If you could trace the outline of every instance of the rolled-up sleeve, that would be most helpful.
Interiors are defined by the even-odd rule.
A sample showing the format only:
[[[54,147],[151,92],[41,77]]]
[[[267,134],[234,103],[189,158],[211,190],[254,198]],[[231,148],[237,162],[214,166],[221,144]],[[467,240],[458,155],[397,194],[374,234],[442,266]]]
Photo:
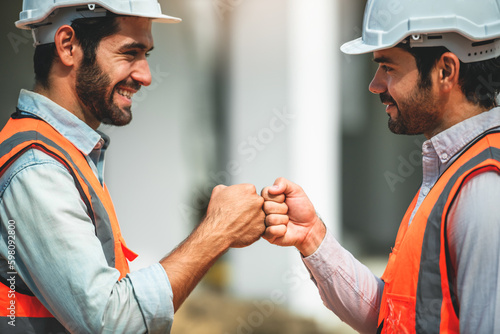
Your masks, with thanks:
[[[143,315],[147,322],[148,333],[163,333],[170,332],[174,314],[173,299],[173,293],[166,273],[162,266],[158,263],[145,269],[133,272],[127,275],[134,287],[134,292],[140,306]]]
[[[20,278],[52,314],[72,333],[169,333],[173,319],[172,292],[168,278],[161,265],[157,264],[130,274],[118,282],[119,271],[108,266],[100,242],[96,236],[94,226],[86,213],[86,208],[70,174],[63,166],[40,151],[30,150],[15,162],[0,180],[0,211],[2,238],[0,242],[0,252],[3,258],[7,258],[7,244],[6,234],[8,221],[16,223],[16,269]]]

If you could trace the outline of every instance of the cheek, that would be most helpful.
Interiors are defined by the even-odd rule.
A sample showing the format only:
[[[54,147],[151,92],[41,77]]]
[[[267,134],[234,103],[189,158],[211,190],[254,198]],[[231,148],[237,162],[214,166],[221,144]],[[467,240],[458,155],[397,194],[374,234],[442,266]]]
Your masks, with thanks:
[[[125,78],[127,78],[127,76],[130,72],[130,64],[125,61],[121,60],[119,61],[109,61],[106,65],[101,67],[104,73],[107,75],[111,82],[116,83],[121,81]]]
[[[111,81],[113,82],[113,85],[128,81],[131,75],[131,71],[129,66],[122,66],[114,69],[109,73]]]
[[[415,92],[418,88],[416,84],[413,80],[401,80],[393,79],[388,82],[388,92],[398,104],[401,100],[405,100]]]

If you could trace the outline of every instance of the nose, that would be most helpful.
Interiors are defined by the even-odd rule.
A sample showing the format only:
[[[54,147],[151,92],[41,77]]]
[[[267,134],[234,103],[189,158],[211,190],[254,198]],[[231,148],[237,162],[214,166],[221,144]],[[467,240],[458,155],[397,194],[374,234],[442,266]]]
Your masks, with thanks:
[[[371,92],[375,94],[379,94],[383,93],[387,91],[387,83],[385,77],[385,75],[381,69],[379,67],[373,78],[369,86],[370,93]]]
[[[148,86],[150,85],[152,81],[152,77],[149,65],[147,59],[141,59],[136,62],[132,73],[132,78],[137,82],[144,86]]]

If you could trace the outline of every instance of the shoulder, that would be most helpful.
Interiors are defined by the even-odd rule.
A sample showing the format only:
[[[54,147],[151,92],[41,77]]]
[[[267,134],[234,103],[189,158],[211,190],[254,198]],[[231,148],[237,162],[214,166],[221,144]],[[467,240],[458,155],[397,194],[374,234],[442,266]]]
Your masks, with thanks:
[[[57,174],[71,178],[71,176],[67,169],[57,160],[53,157],[38,149],[29,149],[14,161],[12,163],[0,176],[0,198],[4,192],[10,185],[13,179],[20,179],[37,176],[40,177],[46,177]]]
[[[491,170],[482,173],[476,174],[468,180],[461,188],[450,210],[450,217],[452,221],[459,220],[467,220],[472,219],[477,222],[477,218],[500,220],[500,205],[498,205],[500,197],[500,171],[495,171]],[[473,221],[466,224],[473,226]]]
[[[466,253],[468,257],[477,258],[471,254],[478,254],[482,252],[498,252],[498,245],[500,242],[500,172],[488,171],[474,176],[463,185],[451,207],[448,216],[447,232],[450,250],[458,257]]]
[[[491,206],[498,202],[495,197],[500,195],[500,170],[492,170],[494,169],[475,174],[466,181],[457,195],[457,199],[454,205],[457,206],[468,206],[472,205],[477,206],[481,206],[484,208],[491,208]],[[500,206],[494,205],[499,207],[500,210]]]

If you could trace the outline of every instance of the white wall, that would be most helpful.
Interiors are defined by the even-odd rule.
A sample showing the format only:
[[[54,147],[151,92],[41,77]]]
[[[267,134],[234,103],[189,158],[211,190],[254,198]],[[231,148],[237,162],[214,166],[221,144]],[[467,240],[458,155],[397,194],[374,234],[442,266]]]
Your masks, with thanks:
[[[339,180],[340,120],[338,80],[335,76],[336,59],[339,55],[336,28],[337,5],[330,1],[304,1],[300,0],[278,1],[253,0],[243,2],[232,12],[231,23],[230,58],[230,156],[241,168],[233,178],[235,183],[248,182],[257,184],[259,191],[263,187],[272,184],[277,177],[284,176],[303,186],[332,232],[340,238]],[[301,262],[299,253],[293,248],[278,248],[263,241],[245,250],[231,252],[235,291],[242,296],[270,298],[275,293],[284,293],[286,297],[286,306],[298,313],[316,318],[324,324],[335,322],[336,318],[323,305],[315,287]]]

